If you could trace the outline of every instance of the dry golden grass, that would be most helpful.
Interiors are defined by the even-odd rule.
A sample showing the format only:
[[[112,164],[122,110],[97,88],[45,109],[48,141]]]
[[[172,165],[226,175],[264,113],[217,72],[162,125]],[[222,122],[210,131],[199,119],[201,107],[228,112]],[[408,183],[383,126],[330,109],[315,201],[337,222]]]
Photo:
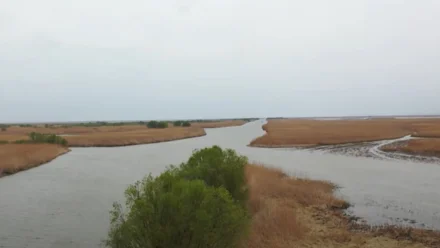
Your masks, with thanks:
[[[7,144],[3,145],[0,145],[0,176],[5,175],[11,174],[34,167],[48,162],[52,160],[58,156],[63,154],[69,151],[68,148],[56,145],[46,144]]]
[[[45,127],[41,125],[30,127],[26,127],[14,126],[8,127],[6,131],[0,132],[0,140],[4,140],[13,141],[19,139],[24,139],[29,133],[34,132],[42,133],[47,134],[58,134],[56,135],[71,134],[73,135],[82,134],[109,133],[110,132],[121,132],[144,131],[149,130],[146,125],[136,125],[132,125],[110,126],[101,126],[93,127],[77,126],[67,127],[59,126]],[[226,121],[206,122],[195,122],[191,123],[191,127],[208,128],[215,128],[235,126],[243,125],[247,121],[233,120],[224,120]],[[172,127],[172,123],[169,123],[169,126]]]
[[[124,125],[122,126],[110,126],[88,127],[81,126],[63,127],[48,127],[48,128],[40,126],[36,127],[25,127],[13,126],[9,127],[6,131],[0,133],[0,137],[2,134],[17,135],[26,135],[32,132],[35,132],[47,134],[58,134],[56,135],[65,134],[85,134],[89,133],[112,132],[122,132],[142,130],[147,130],[146,125]]]
[[[370,229],[363,227],[355,232],[348,218],[343,216],[340,209],[347,207],[347,203],[333,195],[334,185],[328,182],[289,177],[277,169],[271,169],[256,165],[249,165],[246,169],[246,175],[250,193],[248,205],[252,215],[252,221],[250,235],[243,247],[248,248],[286,248],[297,247],[320,248],[380,248],[384,247],[391,248],[403,248],[440,247],[440,233],[430,231],[392,227]]]
[[[1,132],[0,135],[0,141],[6,141],[10,142],[12,141],[28,139],[28,137],[27,135],[17,134],[8,134]]]
[[[236,126],[240,126],[248,122],[240,120],[226,120],[228,121],[209,122],[197,122],[191,123],[191,126],[197,127],[208,128],[216,128],[227,127]]]
[[[415,139],[403,142],[398,142],[394,143],[381,147],[381,150],[391,152],[401,152],[409,154],[429,156],[435,156],[440,157],[440,139],[436,138],[427,138],[425,139]]]
[[[204,129],[196,127],[181,128],[175,127],[171,128],[161,129],[150,129],[122,132],[105,132],[93,133],[71,136],[66,136],[63,138],[67,139],[69,146],[74,147],[103,147],[122,146],[142,144],[162,142],[195,137],[206,135]]]
[[[296,119],[284,119],[280,120],[269,120],[267,124],[262,127],[267,133],[251,142],[251,146],[273,147],[300,146],[310,146],[336,144],[369,141],[398,138],[406,135],[410,135],[428,137],[440,137],[440,119],[381,119],[359,120],[318,120]]]

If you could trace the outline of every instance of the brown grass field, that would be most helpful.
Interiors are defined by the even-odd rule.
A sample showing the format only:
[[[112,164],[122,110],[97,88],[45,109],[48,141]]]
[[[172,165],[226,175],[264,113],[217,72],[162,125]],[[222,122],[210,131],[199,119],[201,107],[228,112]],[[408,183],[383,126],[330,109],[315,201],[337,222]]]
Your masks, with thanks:
[[[65,136],[70,147],[103,147],[122,146],[144,144],[162,142],[175,140],[196,137],[202,136],[206,134],[203,128],[193,127],[186,128],[174,127],[176,128],[156,129],[150,129],[122,132],[107,132],[93,133],[71,136]]]
[[[253,140],[250,145],[258,147],[278,147],[301,146],[308,146],[327,145],[391,139],[402,137],[407,135],[411,135],[419,137],[440,137],[440,119],[393,119],[350,120],[326,120],[292,119],[270,120],[262,128],[268,133]]]
[[[171,123],[169,128],[163,129],[150,129],[143,125],[104,126],[92,127],[77,126],[67,127],[56,126],[52,127],[44,127],[44,125],[29,127],[10,126],[6,131],[0,132],[0,142],[4,141],[11,142],[18,140],[26,140],[29,133],[34,132],[49,134],[66,135],[74,135],[72,136],[65,136],[71,146],[121,146],[141,144],[161,142],[194,137],[205,135],[203,128],[215,128],[237,126],[245,124],[247,121],[233,120],[227,121],[205,122],[194,122],[190,128],[173,127]]]
[[[440,139],[436,138],[427,138],[423,139],[415,139],[403,142],[398,142],[394,143],[381,147],[381,150],[389,152],[400,152],[415,155],[433,156],[440,157]]]
[[[225,127],[240,126],[248,122],[240,120],[229,120],[227,121],[208,122],[197,122],[191,123],[191,126],[197,127],[208,128],[218,128]]]
[[[5,144],[0,146],[0,176],[12,174],[20,171],[35,167],[44,163],[46,163],[63,154],[69,151],[68,148],[56,145],[46,144]]]
[[[335,186],[328,182],[303,179],[288,176],[279,170],[256,165],[249,165],[246,169],[246,173],[250,194],[248,205],[252,215],[252,222],[249,236],[243,248],[289,248],[293,247],[326,248],[418,248],[425,247],[436,248],[440,247],[440,232],[424,230],[394,227],[390,226],[386,227],[369,228],[365,226],[355,225],[347,217],[343,215],[341,210],[349,206],[344,200],[336,198],[333,194]]]

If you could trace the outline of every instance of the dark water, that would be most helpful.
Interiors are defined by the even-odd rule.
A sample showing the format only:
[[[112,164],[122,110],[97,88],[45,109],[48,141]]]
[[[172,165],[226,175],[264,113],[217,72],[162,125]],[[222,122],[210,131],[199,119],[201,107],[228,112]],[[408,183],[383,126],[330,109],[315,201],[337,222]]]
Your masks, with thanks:
[[[263,134],[260,120],[238,127],[207,130],[207,136],[197,138],[164,143],[116,148],[75,148],[69,153],[43,166],[0,179],[0,247],[30,247],[34,248],[69,247],[99,247],[102,239],[106,237],[109,220],[108,212],[114,200],[123,200],[123,191],[127,186],[149,173],[156,175],[165,169],[166,165],[180,163],[189,157],[193,149],[214,145],[236,149],[240,153],[248,156],[250,160],[282,168],[290,173],[315,179],[324,179],[332,181],[341,186],[339,194],[355,205],[351,210],[355,215],[365,218],[370,224],[397,223],[440,229],[440,165],[401,161],[386,161],[367,158],[360,158],[300,150],[251,148],[246,146],[252,139]]]

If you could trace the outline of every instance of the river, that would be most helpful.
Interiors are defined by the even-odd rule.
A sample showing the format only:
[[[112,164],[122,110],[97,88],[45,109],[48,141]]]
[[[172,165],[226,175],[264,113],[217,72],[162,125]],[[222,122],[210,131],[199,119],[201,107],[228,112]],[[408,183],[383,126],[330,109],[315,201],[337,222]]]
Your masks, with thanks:
[[[123,191],[129,185],[149,173],[157,176],[168,164],[178,164],[186,160],[194,149],[215,145],[236,150],[241,154],[248,156],[251,161],[281,168],[293,175],[332,181],[340,186],[338,194],[354,205],[348,210],[355,215],[363,218],[371,224],[409,224],[420,227],[440,229],[440,166],[436,164],[429,164],[398,160],[382,160],[346,156],[306,150],[253,148],[246,145],[254,138],[264,134],[261,128],[263,121],[255,121],[242,126],[206,130],[207,135],[202,137],[162,143],[114,148],[73,148],[71,152],[39,167],[0,179],[0,247],[64,248],[77,247],[100,247],[101,242],[106,236],[109,225],[109,211],[114,201],[123,201]]]

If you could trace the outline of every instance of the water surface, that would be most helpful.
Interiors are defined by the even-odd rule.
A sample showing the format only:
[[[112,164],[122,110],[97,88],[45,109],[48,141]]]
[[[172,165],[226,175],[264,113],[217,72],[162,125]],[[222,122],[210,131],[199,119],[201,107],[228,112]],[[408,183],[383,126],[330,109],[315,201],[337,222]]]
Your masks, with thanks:
[[[71,152],[58,158],[47,164],[33,169],[0,179],[0,247],[64,248],[75,247],[100,247],[101,240],[106,237],[109,223],[109,211],[114,200],[123,201],[123,190],[129,185],[149,173],[156,175],[163,171],[167,165],[180,163],[187,159],[194,149],[215,145],[235,149],[240,153],[249,157],[251,161],[259,162],[282,168],[290,173],[316,179],[330,180],[341,186],[339,194],[355,205],[350,210],[353,214],[365,218],[370,224],[399,223],[440,229],[440,166],[435,164],[427,164],[404,161],[389,161],[345,156],[304,150],[252,148],[246,146],[252,139],[263,134],[260,120],[243,126],[215,129],[207,129],[207,136],[171,142],[115,148],[73,148]]]

